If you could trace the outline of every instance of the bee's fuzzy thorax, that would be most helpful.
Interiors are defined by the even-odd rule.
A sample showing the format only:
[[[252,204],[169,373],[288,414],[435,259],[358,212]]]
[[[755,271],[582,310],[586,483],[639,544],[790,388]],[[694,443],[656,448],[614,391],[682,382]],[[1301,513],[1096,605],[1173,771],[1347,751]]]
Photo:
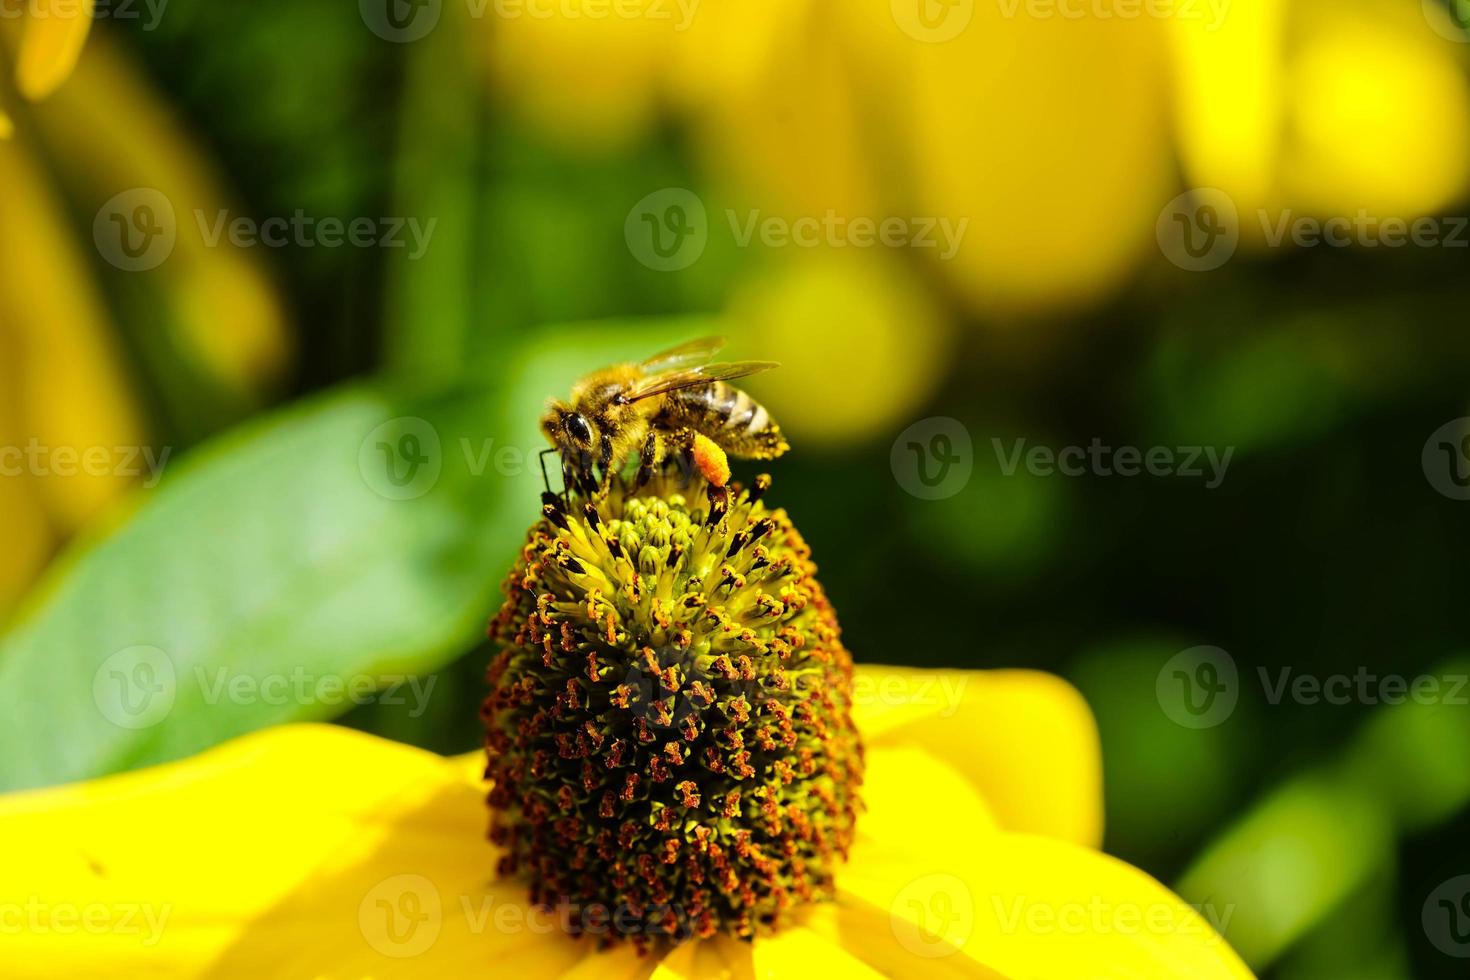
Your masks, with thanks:
[[[507,598],[489,633],[503,647],[490,668],[491,693],[485,705],[493,841],[502,848],[500,872],[525,877],[534,902],[563,909],[569,931],[640,943],[727,933],[747,937],[776,928],[799,905],[832,897],[834,872],[852,843],[862,772],[862,748],[851,718],[852,664],[802,538],[782,510],[768,511],[760,500],[770,481],[762,476],[748,491],[734,487],[728,508],[707,504],[702,482],[685,495],[661,475],[639,492],[618,479],[607,495],[570,513],[549,502],[506,583]]]

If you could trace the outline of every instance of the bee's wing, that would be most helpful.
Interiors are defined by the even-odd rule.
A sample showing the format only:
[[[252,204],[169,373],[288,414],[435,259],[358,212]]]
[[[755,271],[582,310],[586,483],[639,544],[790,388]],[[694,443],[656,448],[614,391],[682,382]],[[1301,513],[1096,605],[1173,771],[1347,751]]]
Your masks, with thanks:
[[[720,364],[713,364],[682,371],[670,372],[643,379],[630,388],[625,394],[627,401],[636,401],[678,390],[703,386],[722,381],[728,381],[773,369],[779,366],[777,362],[763,361],[746,361]]]
[[[643,374],[651,376],[681,370],[707,363],[728,344],[724,337],[711,336],[693,340],[657,354],[640,364]]]

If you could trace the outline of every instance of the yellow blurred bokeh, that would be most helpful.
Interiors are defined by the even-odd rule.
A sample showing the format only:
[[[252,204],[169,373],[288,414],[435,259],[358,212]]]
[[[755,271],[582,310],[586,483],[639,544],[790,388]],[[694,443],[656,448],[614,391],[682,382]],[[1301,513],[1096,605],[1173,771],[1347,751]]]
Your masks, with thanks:
[[[15,91],[35,105],[0,113],[0,184],[6,188],[0,222],[0,384],[0,525],[8,546],[0,557],[0,620],[18,601],[60,542],[92,523],[150,473],[142,460],[164,458],[153,437],[103,280],[110,270],[90,227],[75,216],[94,214],[109,197],[143,188],[166,196],[181,215],[224,206],[225,197],[202,158],[118,48],[102,37],[83,48],[91,25],[92,0],[33,0],[26,18],[0,21],[0,40],[15,62]],[[292,355],[292,338],[281,303],[258,261],[227,243],[208,248],[196,236],[178,235],[178,254],[151,274],[164,307],[150,318],[150,329],[171,332],[171,345],[218,385],[252,401],[278,383]]]

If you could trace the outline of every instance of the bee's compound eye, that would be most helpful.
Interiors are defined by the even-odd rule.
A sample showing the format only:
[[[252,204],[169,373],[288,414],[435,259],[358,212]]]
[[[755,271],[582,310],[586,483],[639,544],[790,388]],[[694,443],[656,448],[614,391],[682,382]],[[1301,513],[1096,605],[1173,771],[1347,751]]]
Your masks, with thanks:
[[[566,417],[565,426],[567,431],[571,438],[584,445],[590,444],[592,440],[592,435],[590,427],[585,417],[579,413],[572,413]]]

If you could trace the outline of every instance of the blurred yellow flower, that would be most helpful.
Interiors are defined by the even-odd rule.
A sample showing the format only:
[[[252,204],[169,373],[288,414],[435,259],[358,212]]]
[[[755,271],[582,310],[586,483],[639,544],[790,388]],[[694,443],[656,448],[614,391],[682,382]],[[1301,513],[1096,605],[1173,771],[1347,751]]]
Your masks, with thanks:
[[[5,617],[59,541],[82,528],[139,481],[150,446],[135,384],[116,336],[116,323],[131,311],[111,309],[97,272],[112,260],[93,226],[78,228],[71,215],[77,212],[103,220],[104,203],[113,196],[149,192],[175,202],[180,214],[218,211],[224,196],[196,151],[118,49],[98,38],[78,62],[91,8],[71,0],[32,0],[32,15],[22,24],[18,77],[23,95],[51,98],[26,112],[19,130],[6,118],[9,138],[0,142],[0,179],[7,193],[0,217],[0,341],[5,375],[0,406],[0,533],[13,544],[0,558],[0,618]],[[280,301],[258,261],[226,241],[211,249],[195,237],[180,235],[173,255],[157,269],[133,273],[138,291],[122,291],[124,300],[148,293],[139,330],[168,333],[166,347],[231,396],[253,404],[278,381],[291,357],[291,337]]]
[[[1224,190],[1240,211],[1242,240],[1258,242],[1265,236],[1253,212],[1293,209],[1324,217],[1353,217],[1362,211],[1375,218],[1410,218],[1434,213],[1453,203],[1465,191],[1470,162],[1470,93],[1466,84],[1463,47],[1446,39],[1426,18],[1443,17],[1448,34],[1448,14],[1426,5],[1374,0],[1326,3],[1321,0],[1232,0],[1227,15],[1216,28],[1199,21],[1175,21],[1172,36],[1178,95],[1174,109],[1180,152],[1190,183]]]
[[[347,977],[480,973],[531,978],[643,978],[944,976],[1074,978],[1102,973],[1143,978],[1245,978],[1251,975],[1203,915],[1144,874],[1093,849],[1100,838],[1099,750],[1092,718],[1077,693],[1055,678],[1028,672],[939,672],[863,667],[856,690],[867,693],[855,716],[868,745],[865,814],[835,902],[810,908],[791,929],[747,943],[720,938],[639,955],[629,944],[603,954],[562,934],[557,913],[528,906],[518,883],[493,881],[483,839],[483,754],[450,760],[339,728],[307,726],[272,729],[180,763],[89,783],[0,797],[0,833],[27,842],[7,863],[3,888],[24,921],[7,939],[7,968],[17,977],[60,977],[103,970],[171,977],[273,975]],[[63,928],[84,914],[95,928]]]
[[[98,37],[77,66],[73,82],[34,113],[38,132],[85,213],[96,214],[120,193],[141,199],[144,193],[164,211],[158,218],[172,234],[170,252],[158,265],[139,274],[157,288],[164,315],[156,328],[171,332],[172,347],[204,375],[251,404],[278,385],[292,358],[293,340],[282,304],[260,261],[225,235],[212,244],[196,231],[198,215],[216,215],[230,202],[219,178],[158,95],[117,45]]]
[[[0,461],[0,526],[6,534],[6,557],[0,564],[0,627],[4,623],[6,612],[21,595],[48,558],[52,545],[52,529],[42,506],[38,482],[27,473],[15,471],[7,461]],[[0,323],[0,446],[16,445],[20,442],[18,392],[21,385],[14,340]]]
[[[50,454],[60,449],[81,455],[91,448],[141,447],[144,431],[101,292],[92,279],[89,255],[73,236],[62,200],[46,175],[36,165],[27,140],[18,137],[0,143],[0,184],[6,188],[6,206],[0,213],[0,246],[7,258],[0,266],[0,328],[16,358],[15,417],[6,428],[22,438],[6,446],[21,449],[32,439]],[[67,476],[55,472],[49,464],[26,464],[44,492],[43,501],[57,527],[69,532],[84,524],[131,483],[130,477],[115,472],[95,473],[82,468]],[[15,524],[7,515],[7,529]]]
[[[564,13],[495,23],[494,63],[503,88],[518,100],[536,92],[532,118],[558,133],[577,134],[605,100],[642,106],[637,116],[601,117],[627,141],[642,132],[658,104],[676,106],[686,118],[711,173],[732,183],[767,212],[793,217],[834,209],[848,218],[922,215],[969,223],[961,249],[939,267],[959,292],[984,308],[1031,308],[1088,298],[1117,281],[1147,244],[1170,177],[1165,32],[1155,20],[1112,18],[1110,0],[1099,15],[1082,18],[1029,16],[1026,6],[974,5],[973,20],[942,45],[910,35],[887,3],[819,0],[739,5],[711,0],[697,6],[686,23],[629,16],[594,19]],[[576,56],[567,35],[600,45],[595,62],[582,62],[596,83],[563,70]],[[642,70],[602,71],[605,64],[635,62]]]
[[[21,30],[16,61],[16,84],[21,95],[32,101],[38,101],[52,94],[69,76],[80,54],[91,27],[94,0],[25,0],[29,13]],[[0,138],[8,137],[13,131],[11,120],[0,107]],[[4,0],[7,8],[19,7],[13,0]]]
[[[941,373],[948,346],[948,327],[932,298],[906,264],[886,261],[868,252],[825,249],[803,250],[789,262],[777,263],[740,285],[730,302],[729,319],[748,351],[777,351],[784,367],[750,384],[794,439],[836,443],[860,438],[921,406]]]
[[[1470,155],[1470,93],[1450,24],[1432,25],[1435,8],[1389,0],[1238,0],[1190,3],[1026,0],[924,5],[923,0],[805,0],[614,5],[570,2],[514,7],[493,20],[491,56],[500,91],[538,125],[580,145],[628,142],[648,133],[663,107],[683,117],[714,181],[731,183],[772,213],[795,216],[833,209],[849,217],[919,214],[971,221],[962,249],[938,270],[972,309],[999,317],[1093,301],[1122,283],[1152,250],[1153,225],[1178,188],[1176,155],[1190,185],[1221,188],[1242,211],[1294,209],[1324,215],[1419,216],[1443,208],[1464,191]],[[1245,240],[1260,239],[1259,226],[1242,218]]]

